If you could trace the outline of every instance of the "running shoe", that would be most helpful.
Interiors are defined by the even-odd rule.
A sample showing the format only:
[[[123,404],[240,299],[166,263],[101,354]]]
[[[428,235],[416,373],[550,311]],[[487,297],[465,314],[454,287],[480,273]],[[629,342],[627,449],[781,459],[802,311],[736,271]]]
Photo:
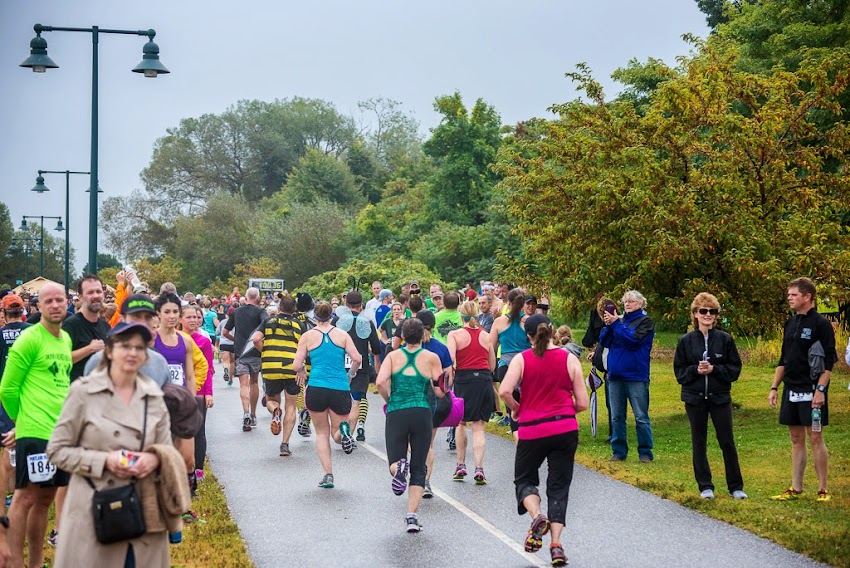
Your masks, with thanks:
[[[281,443],[280,446],[279,455],[283,457],[287,457],[291,455],[291,452],[288,443]]]
[[[406,458],[402,458],[397,463],[397,470],[392,479],[392,489],[394,494],[398,496],[402,495],[406,490],[408,485],[407,481],[409,470],[409,465]]]
[[[824,490],[819,490],[821,491],[818,491],[817,499],[815,499],[819,502],[826,502],[831,500],[831,496],[828,491]]]
[[[225,368],[223,372],[223,375],[224,381],[229,383],[230,381],[229,373],[229,369],[227,368]]]
[[[5,498],[5,506],[7,510],[11,507],[12,500],[13,498],[13,494],[7,494]]]
[[[324,488],[334,488],[334,479],[333,474],[325,474],[321,481],[319,483],[319,487]]]
[[[361,442],[365,442],[365,423],[358,421],[356,428],[356,441]]]
[[[197,523],[201,524],[205,524],[207,522],[202,519],[194,512],[190,510],[182,515],[182,519],[184,523],[188,524]]]
[[[715,495],[713,489],[708,488],[701,491],[700,496],[702,499],[706,499],[710,500],[715,498]]]
[[[310,420],[309,411],[306,409],[302,409],[299,413],[299,421],[297,426],[297,430],[299,434],[303,437],[308,437],[310,434]]]
[[[498,423],[499,426],[509,426],[511,422],[511,420],[510,416],[505,415]]]
[[[50,546],[56,547],[58,542],[58,532],[55,530],[51,530],[47,538],[47,541]]]
[[[525,540],[525,551],[529,553],[536,553],[542,546],[542,537],[549,532],[549,520],[545,515],[539,514],[532,522],[532,523]]]
[[[792,488],[794,487],[790,487],[781,493],[770,498],[772,500],[778,501],[782,501],[797,500],[804,491],[797,491]]]
[[[487,480],[484,473],[483,468],[476,468],[474,474],[473,478],[475,481],[476,485],[487,485]]]
[[[340,423],[339,429],[341,436],[341,443],[343,450],[346,454],[351,454],[354,449],[354,441],[351,436],[350,425],[346,420]]]
[[[428,482],[426,482],[423,489],[423,496],[421,496],[425,499],[429,499],[433,498],[434,495],[430,485]]]
[[[251,417],[249,413],[245,413],[243,416],[242,424],[242,428],[243,432],[249,432],[252,430],[251,423]]]
[[[257,426],[257,419],[256,415],[252,414],[250,416],[250,424],[252,428],[256,428]]]
[[[453,481],[463,481],[467,473],[465,464],[457,464],[455,473],[453,477]]]
[[[456,431],[454,427],[449,429],[447,434],[447,438],[446,440],[448,444],[449,451],[456,451]]]
[[[195,472],[196,481],[201,482],[204,480],[205,476],[204,471],[201,469],[196,469]]]
[[[734,490],[731,495],[734,499],[739,500],[743,500],[748,498],[747,494],[742,490]]]
[[[566,556],[563,548],[560,544],[550,545],[550,552],[551,562],[552,566],[564,566],[569,562]]]
[[[416,514],[408,514],[406,517],[406,532],[411,533],[419,533],[422,529],[422,525],[420,525]]]
[[[270,426],[271,433],[275,436],[280,435],[282,428],[282,412],[279,407],[274,410]]]

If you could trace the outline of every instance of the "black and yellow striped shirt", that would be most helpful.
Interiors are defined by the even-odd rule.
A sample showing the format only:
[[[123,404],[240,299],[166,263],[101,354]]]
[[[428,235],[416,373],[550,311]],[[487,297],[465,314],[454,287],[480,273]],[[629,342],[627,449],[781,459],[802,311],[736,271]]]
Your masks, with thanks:
[[[265,380],[296,379],[296,373],[293,368],[293,364],[299,340],[307,328],[303,320],[297,315],[279,314],[266,320],[263,327],[262,373]]]

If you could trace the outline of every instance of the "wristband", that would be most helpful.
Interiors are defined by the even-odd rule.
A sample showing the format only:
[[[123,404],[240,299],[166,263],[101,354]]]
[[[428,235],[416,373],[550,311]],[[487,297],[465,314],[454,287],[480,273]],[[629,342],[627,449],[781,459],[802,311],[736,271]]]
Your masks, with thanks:
[[[770,390],[773,391],[778,391],[778,387],[772,387],[774,386],[770,387]]]

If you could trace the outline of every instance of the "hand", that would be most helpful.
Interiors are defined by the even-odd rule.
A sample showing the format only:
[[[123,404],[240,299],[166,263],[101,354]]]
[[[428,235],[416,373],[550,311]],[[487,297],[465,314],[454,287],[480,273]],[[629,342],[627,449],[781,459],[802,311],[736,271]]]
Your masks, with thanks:
[[[519,417],[519,407],[518,407],[515,409],[511,410],[511,417],[514,421],[518,421]]]
[[[586,358],[587,361],[592,361],[595,353],[595,350],[589,350],[587,355]]]
[[[297,372],[296,377],[296,382],[297,382],[299,386],[304,386],[306,382],[306,372],[302,369],[302,370]]]
[[[15,430],[14,428],[4,435],[0,441],[5,448],[11,449],[16,448],[16,443]]]
[[[88,347],[92,354],[96,353],[100,351],[104,348],[104,341],[99,339],[93,339],[90,343]]]
[[[778,391],[776,390],[771,389],[768,396],[768,401],[772,409],[775,409],[777,405]]]
[[[699,363],[697,371],[700,374],[704,375],[708,375],[713,372],[714,366],[707,361],[704,360]]]
[[[137,454],[138,459],[134,465],[126,469],[132,475],[140,479],[146,477],[158,469],[160,465],[159,457],[155,454],[150,452],[144,452]]]
[[[121,450],[116,450],[111,452],[107,456],[106,465],[106,469],[122,479],[128,479],[134,475],[128,471],[130,469],[121,465]]]
[[[213,396],[211,395],[205,395],[205,400],[206,408],[212,408],[214,405]]]
[[[12,557],[9,545],[7,540],[4,536],[4,538],[0,539],[0,568],[4,568],[12,565]]]
[[[612,314],[606,311],[604,311],[602,316],[603,322],[607,325],[609,325],[618,319],[617,313],[616,311]]]
[[[825,399],[825,394],[821,392],[816,390],[814,393],[812,403],[812,408],[820,408],[824,405]]]
[[[126,282],[126,277],[125,272],[122,270],[116,273],[116,279],[119,284],[122,284]]]

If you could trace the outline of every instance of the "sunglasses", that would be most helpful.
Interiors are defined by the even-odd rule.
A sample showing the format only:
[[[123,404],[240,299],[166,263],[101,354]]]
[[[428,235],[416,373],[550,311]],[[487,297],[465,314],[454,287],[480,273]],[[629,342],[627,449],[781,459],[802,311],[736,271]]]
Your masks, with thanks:
[[[697,310],[700,315],[717,315],[719,312],[719,310],[714,308],[700,308]]]

